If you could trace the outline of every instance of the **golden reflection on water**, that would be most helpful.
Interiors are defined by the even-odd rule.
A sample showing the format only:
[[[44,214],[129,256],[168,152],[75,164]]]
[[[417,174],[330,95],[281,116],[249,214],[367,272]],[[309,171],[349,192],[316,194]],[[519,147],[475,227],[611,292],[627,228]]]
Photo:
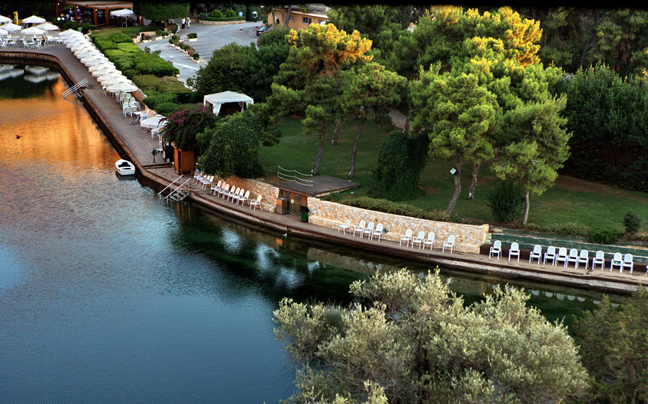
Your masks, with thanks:
[[[36,160],[45,160],[55,167],[59,167],[70,172],[65,176],[77,176],[73,168],[93,168],[99,170],[110,168],[119,157],[89,115],[81,103],[69,96],[67,101],[61,94],[67,89],[61,77],[54,81],[39,83],[44,89],[42,96],[12,99],[0,97],[0,161],[3,166],[23,167]],[[0,81],[0,87],[16,83],[6,83],[10,80],[23,80],[22,76]]]

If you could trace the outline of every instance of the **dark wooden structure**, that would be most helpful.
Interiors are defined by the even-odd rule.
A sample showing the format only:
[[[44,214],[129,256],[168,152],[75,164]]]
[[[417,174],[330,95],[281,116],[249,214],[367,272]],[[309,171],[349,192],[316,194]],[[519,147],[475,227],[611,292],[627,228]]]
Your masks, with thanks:
[[[132,10],[133,5],[132,1],[98,0],[83,1],[57,0],[55,3],[57,16],[62,16],[63,8],[67,6],[74,6],[74,20],[79,22],[79,10],[82,8],[92,10],[93,18],[93,24],[99,26],[109,25],[109,12],[127,8],[131,8]],[[98,20],[97,12],[98,10],[102,11],[106,22]],[[140,24],[144,21],[140,17],[137,17]]]
[[[360,184],[351,181],[324,175],[317,175],[300,180],[283,181],[273,184],[280,189],[279,198],[277,201],[277,213],[291,213],[296,215],[300,214],[301,206],[308,206],[308,197],[317,197],[358,187]]]

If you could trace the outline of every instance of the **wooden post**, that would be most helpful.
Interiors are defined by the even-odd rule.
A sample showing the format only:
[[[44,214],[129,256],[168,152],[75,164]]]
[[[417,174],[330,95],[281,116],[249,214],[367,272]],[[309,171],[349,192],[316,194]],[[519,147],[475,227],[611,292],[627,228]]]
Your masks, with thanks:
[[[108,27],[109,23],[109,9],[107,8],[103,11],[105,12],[106,24]]]
[[[75,18],[75,22],[79,22],[78,10],[78,6],[74,6]]]
[[[97,20],[97,12],[96,8],[91,9],[93,10],[94,24],[96,26],[98,25]]]

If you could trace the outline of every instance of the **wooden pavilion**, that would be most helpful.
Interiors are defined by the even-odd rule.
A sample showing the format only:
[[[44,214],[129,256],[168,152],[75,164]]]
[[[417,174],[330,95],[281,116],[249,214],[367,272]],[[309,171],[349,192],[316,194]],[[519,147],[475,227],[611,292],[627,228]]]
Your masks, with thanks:
[[[74,6],[74,17],[75,21],[79,21],[79,15],[80,9],[88,9],[92,10],[93,20],[93,24],[100,26],[109,25],[109,17],[110,11],[114,11],[127,8],[133,8],[133,2],[122,1],[106,0],[102,1],[98,0],[92,1],[82,1],[56,0],[56,10],[57,16],[62,16],[63,8],[67,6]],[[98,21],[97,11],[102,11],[106,20]],[[143,23],[142,17],[137,17],[140,25]]]

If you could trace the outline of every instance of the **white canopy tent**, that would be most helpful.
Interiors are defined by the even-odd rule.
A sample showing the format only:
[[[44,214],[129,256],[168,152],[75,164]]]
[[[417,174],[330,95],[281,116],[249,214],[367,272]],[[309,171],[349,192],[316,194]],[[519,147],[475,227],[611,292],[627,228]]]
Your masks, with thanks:
[[[116,16],[121,18],[123,17],[124,18],[129,17],[135,15],[133,11],[129,9],[120,9],[122,10],[110,11],[110,13],[111,15]],[[128,20],[126,18],[126,25],[127,27],[127,22]]]
[[[209,103],[213,106],[213,112],[216,116],[219,114],[222,104],[231,103],[238,103],[242,111],[244,108],[244,103],[246,108],[247,107],[252,104],[254,104],[254,100],[250,97],[244,94],[229,91],[218,93],[205,95],[203,104],[206,105]]]

